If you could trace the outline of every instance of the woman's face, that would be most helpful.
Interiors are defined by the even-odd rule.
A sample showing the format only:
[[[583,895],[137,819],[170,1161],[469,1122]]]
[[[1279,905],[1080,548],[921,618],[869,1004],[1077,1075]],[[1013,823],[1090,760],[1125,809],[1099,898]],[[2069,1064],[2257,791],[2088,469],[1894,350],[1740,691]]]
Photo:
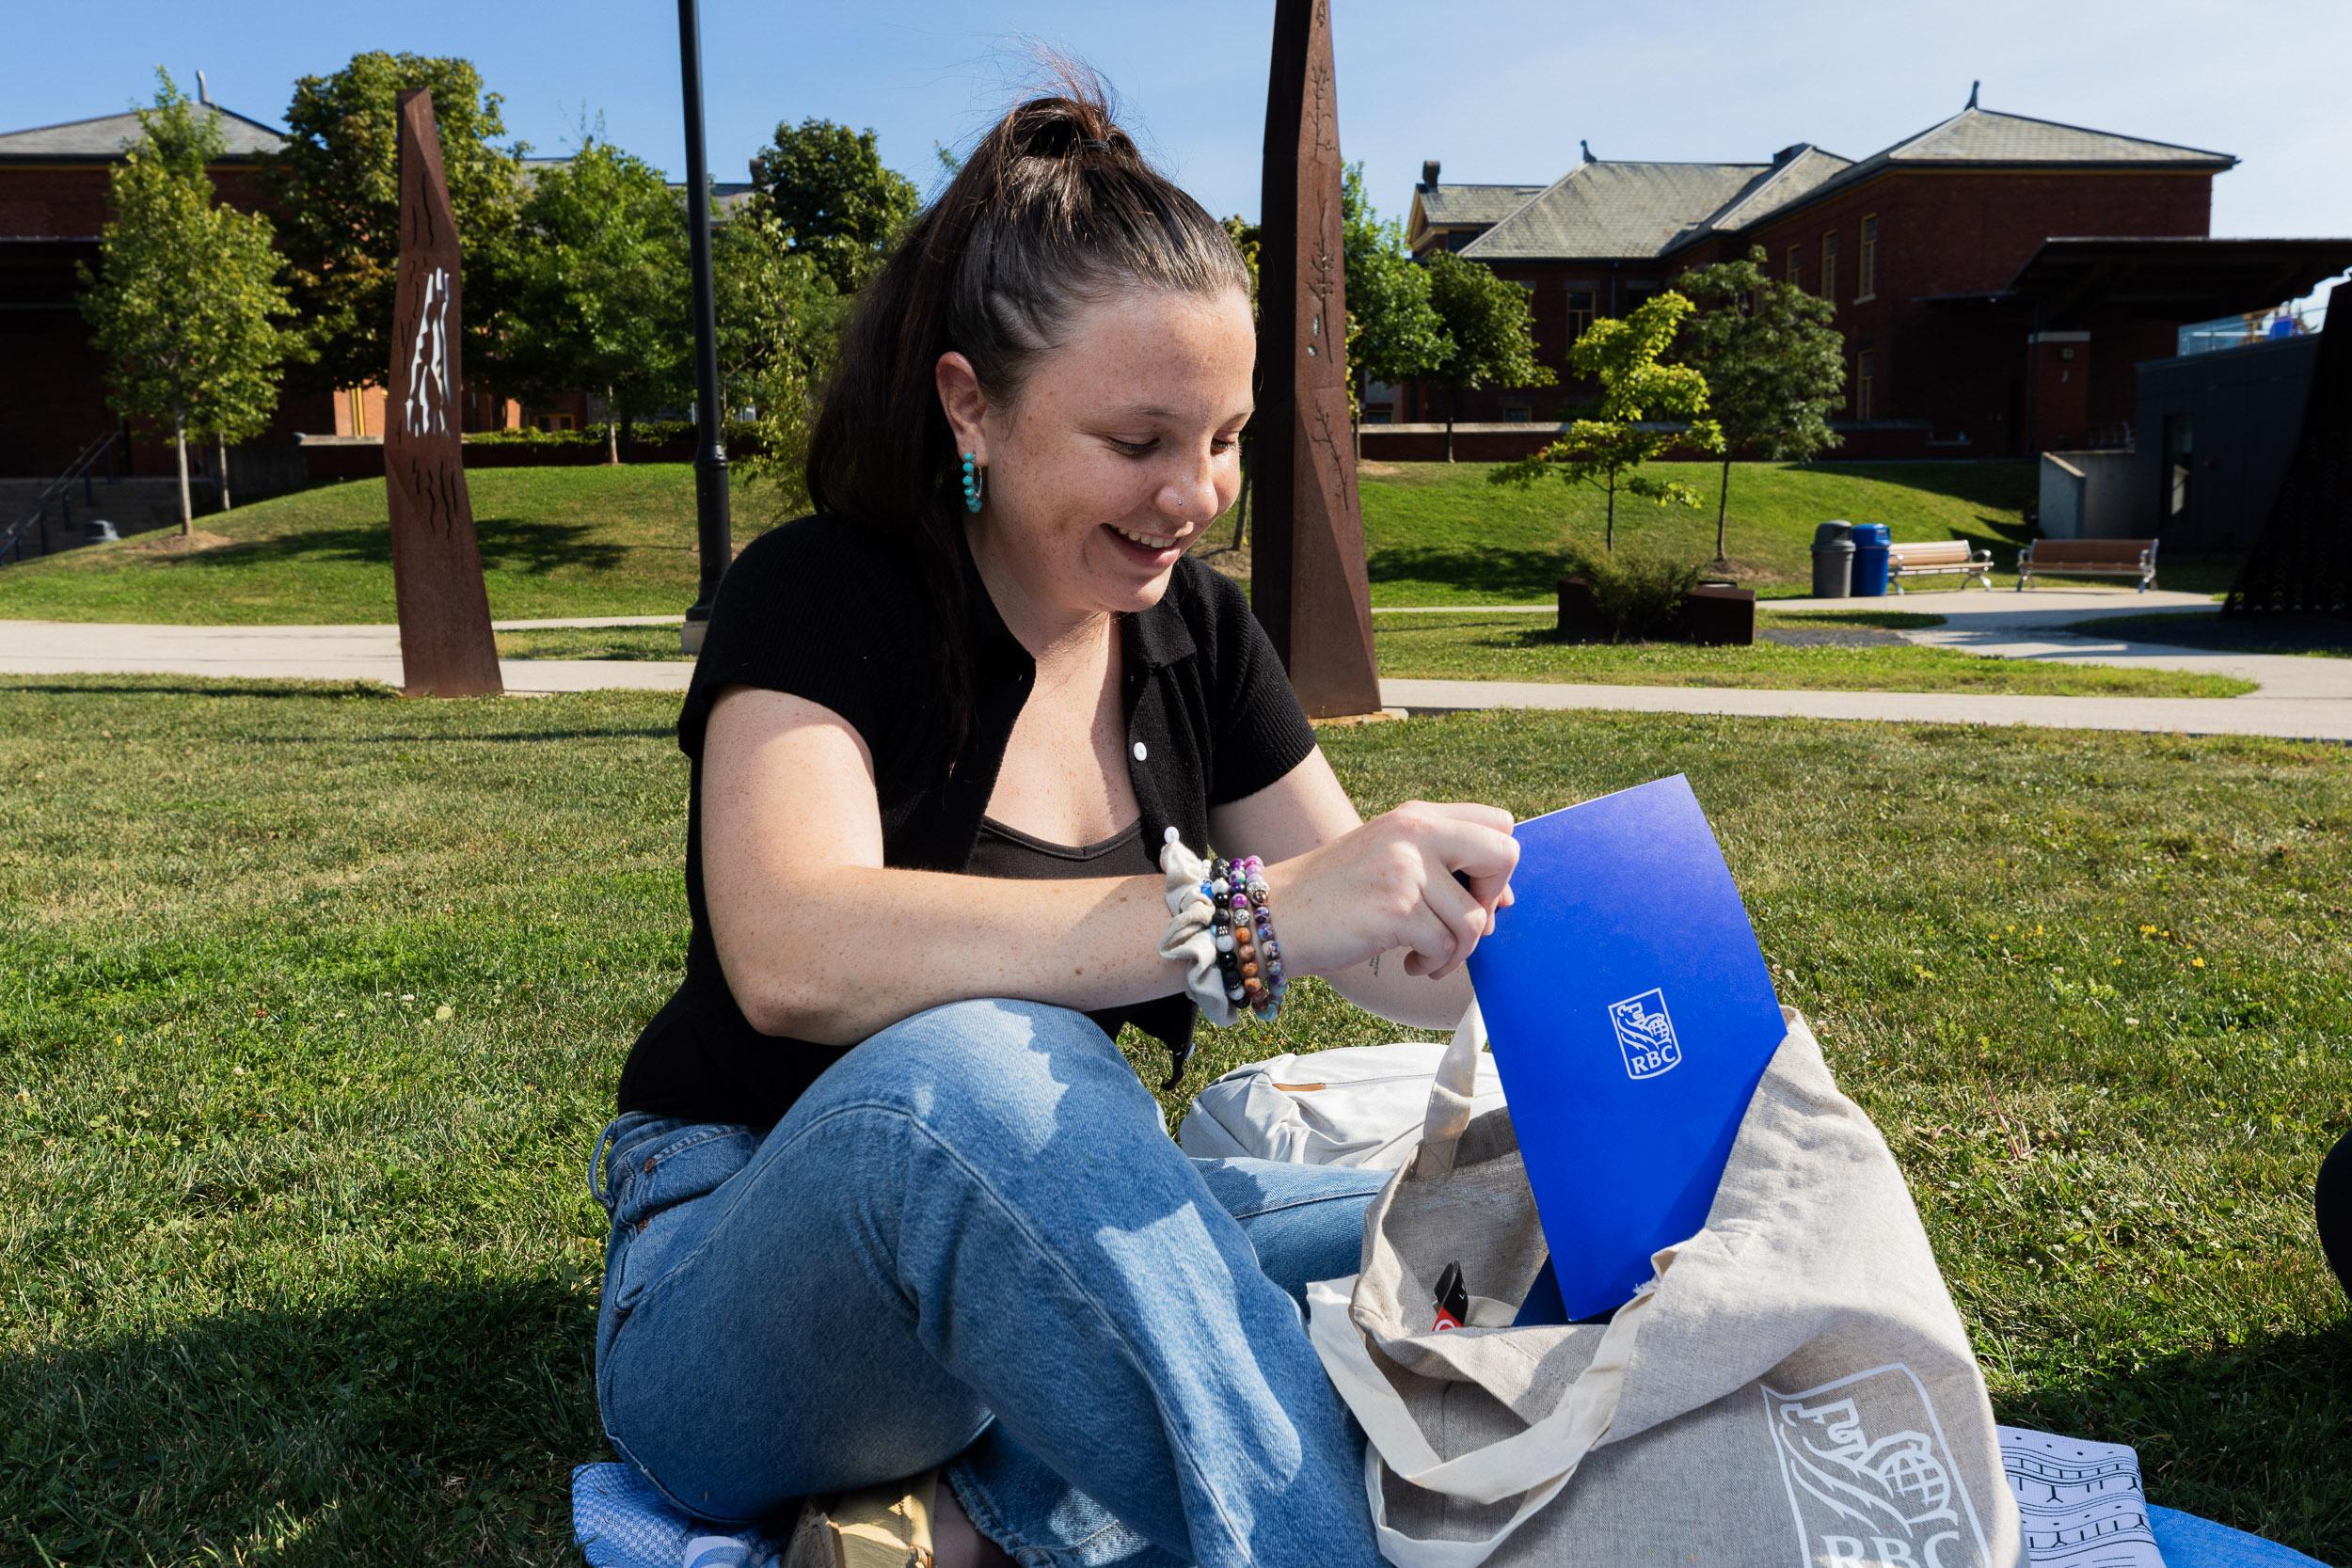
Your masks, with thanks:
[[[988,551],[1041,608],[1082,613],[1139,610],[1158,602],[1184,550],[1236,499],[1239,483],[1238,436],[1251,411],[1255,334],[1248,301],[1236,290],[1211,298],[1142,287],[1076,309],[1063,325],[1061,345],[1039,356],[1012,404],[990,404],[973,383],[969,364],[958,353],[942,356],[939,389],[961,451],[974,451],[987,467],[982,526]]]

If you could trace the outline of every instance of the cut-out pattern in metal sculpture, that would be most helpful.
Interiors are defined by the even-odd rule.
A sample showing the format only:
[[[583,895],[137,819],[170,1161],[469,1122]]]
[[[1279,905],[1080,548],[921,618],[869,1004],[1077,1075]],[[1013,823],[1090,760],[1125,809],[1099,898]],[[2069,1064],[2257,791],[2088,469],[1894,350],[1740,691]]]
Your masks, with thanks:
[[[462,390],[459,250],[430,92],[412,88],[398,97],[401,235],[388,402],[398,415],[388,420],[385,440],[387,491],[405,690],[410,696],[497,694],[502,689],[463,463],[459,400]]]
[[[1255,423],[1253,487],[1259,501],[1251,553],[1253,608],[1279,653],[1306,712],[1318,718],[1370,713],[1381,705],[1374,657],[1363,541],[1348,411],[1341,160],[1328,0],[1278,0],[1264,144],[1260,263],[1260,404]]]

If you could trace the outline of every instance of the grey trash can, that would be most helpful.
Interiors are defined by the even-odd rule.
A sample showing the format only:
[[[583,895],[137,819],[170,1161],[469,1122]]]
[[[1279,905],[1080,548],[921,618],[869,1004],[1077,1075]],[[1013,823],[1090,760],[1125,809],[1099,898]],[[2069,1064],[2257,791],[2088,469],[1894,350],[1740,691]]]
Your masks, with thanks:
[[[1851,596],[1851,577],[1855,548],[1851,536],[1852,525],[1845,520],[1824,522],[1817,527],[1812,546],[1812,595],[1818,598],[1846,598]]]

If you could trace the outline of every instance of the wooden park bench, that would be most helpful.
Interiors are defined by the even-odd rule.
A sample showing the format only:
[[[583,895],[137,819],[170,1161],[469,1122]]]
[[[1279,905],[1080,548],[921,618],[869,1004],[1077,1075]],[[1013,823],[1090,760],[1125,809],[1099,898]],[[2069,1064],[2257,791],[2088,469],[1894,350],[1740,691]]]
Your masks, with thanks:
[[[2032,540],[2019,555],[2017,590],[2022,592],[2036,575],[2119,576],[2137,578],[2137,591],[2143,593],[2154,585],[2157,541],[2152,538],[2045,540]]]
[[[1989,549],[1972,549],[1967,541],[1956,539],[1928,543],[1899,543],[1889,545],[1888,581],[1898,594],[1904,592],[1903,579],[1934,574],[1953,574],[1975,578],[1989,592],[1993,559]]]

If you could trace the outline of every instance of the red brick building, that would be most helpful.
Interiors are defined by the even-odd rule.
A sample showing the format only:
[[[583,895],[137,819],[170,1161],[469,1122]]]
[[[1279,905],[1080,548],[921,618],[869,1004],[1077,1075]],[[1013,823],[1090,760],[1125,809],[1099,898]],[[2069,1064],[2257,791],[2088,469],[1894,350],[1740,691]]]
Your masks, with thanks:
[[[2180,325],[2290,300],[2352,263],[2352,241],[2210,240],[2210,181],[2237,161],[2230,155],[1980,109],[1973,97],[1962,113],[1858,161],[1801,142],[1762,163],[1677,164],[1584,159],[1549,186],[1441,183],[1438,161],[1426,162],[1406,225],[1415,255],[1450,248],[1528,288],[1539,358],[1562,372],[1558,388],[1489,388],[1462,394],[1461,421],[1553,420],[1580,393],[1566,368],[1566,347],[1593,318],[1625,313],[1692,268],[1765,248],[1773,273],[1834,300],[1850,372],[1842,455],[2011,456],[2129,438],[2137,362],[2170,356]],[[1391,417],[1402,422],[1444,420],[1444,388],[1425,385],[1399,388]]]
[[[97,270],[99,235],[109,218],[109,170],[145,134],[135,114],[127,113],[0,135],[0,478],[47,478],[64,469],[87,446],[122,424],[104,400],[104,365],[78,303],[77,263]],[[271,429],[255,444],[286,448],[297,434],[380,436],[382,388],[368,386],[331,393],[287,390]],[[246,210],[268,210],[260,161],[284,144],[280,133],[225,108],[206,103],[223,134],[224,152],[209,169],[221,200]],[[472,391],[466,409],[468,430],[514,426],[522,412],[512,401]],[[168,448],[144,435],[127,445],[131,473],[162,475],[173,470]],[[211,455],[192,451],[192,461],[203,466]]]

